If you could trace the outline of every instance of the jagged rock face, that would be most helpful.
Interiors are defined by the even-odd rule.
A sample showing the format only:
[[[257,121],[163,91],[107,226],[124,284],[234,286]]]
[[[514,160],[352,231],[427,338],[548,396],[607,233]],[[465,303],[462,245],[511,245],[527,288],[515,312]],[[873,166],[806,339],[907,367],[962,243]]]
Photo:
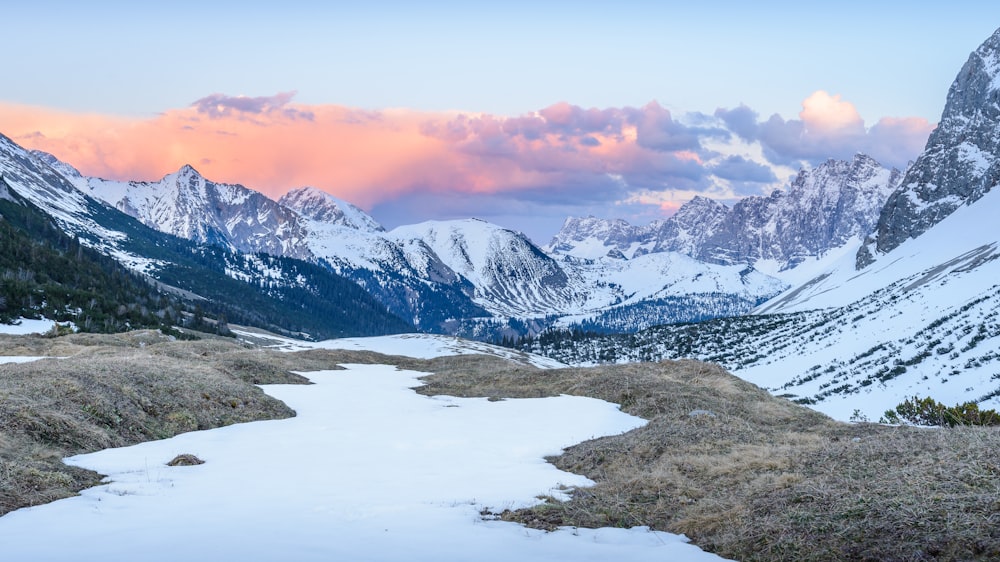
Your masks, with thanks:
[[[732,210],[720,202],[700,196],[696,196],[677,211],[671,218],[658,222],[655,236],[656,240],[652,252],[674,251],[693,257],[703,254],[708,242],[722,230],[726,228],[726,223]]]
[[[762,260],[776,260],[785,269],[794,267],[809,257],[819,256],[828,250],[844,245],[852,238],[861,239],[874,228],[880,208],[901,177],[899,170],[887,170],[869,156],[858,154],[850,161],[830,160],[811,170],[801,170],[787,192],[776,191],[769,197],[748,197],[737,203],[716,228],[716,232],[705,240],[695,257],[711,262],[729,264]]]
[[[1000,182],[1000,29],[972,53],[950,88],[940,123],[930,136],[924,151],[909,169],[899,189],[891,195],[881,213],[875,236],[875,249],[882,254],[890,251],[908,239],[917,237],[962,205],[976,201]],[[858,267],[863,267],[872,260],[870,252],[863,248],[859,254]]]
[[[651,252],[678,252],[706,262],[722,265],[754,263],[760,260],[776,260],[784,270],[794,267],[808,257],[820,256],[828,250],[842,246],[853,238],[861,239],[873,231],[884,203],[902,177],[901,172],[884,168],[870,157],[859,153],[850,161],[829,160],[813,169],[800,171],[787,192],[777,191],[768,196],[747,197],[731,207],[711,199],[698,196],[682,206],[674,216],[645,227],[633,227],[622,221],[602,221],[598,219],[568,219],[550,247],[551,252],[589,258],[617,249],[630,259]],[[606,235],[603,247],[597,243]]]

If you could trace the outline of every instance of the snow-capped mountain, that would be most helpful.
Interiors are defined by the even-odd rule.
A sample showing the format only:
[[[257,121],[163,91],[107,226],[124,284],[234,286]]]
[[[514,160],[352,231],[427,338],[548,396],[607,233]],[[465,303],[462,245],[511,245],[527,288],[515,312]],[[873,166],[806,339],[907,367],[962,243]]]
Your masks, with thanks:
[[[56,228],[139,274],[136,282],[149,283],[151,293],[164,292],[213,314],[226,316],[231,320],[290,334],[309,332],[321,336],[397,333],[413,330],[412,325],[386,311],[385,307],[352,282],[316,265],[291,258],[234,251],[225,244],[200,245],[151,228],[81,190],[89,190],[89,183],[68,167],[49,165],[54,160],[46,155],[30,153],[0,134],[0,174],[7,199],[26,207],[28,213],[49,217]],[[129,306],[150,307],[153,297],[143,296],[148,301],[127,303],[109,322],[120,327],[128,325]],[[86,291],[101,291],[102,287],[87,286]],[[36,274],[43,280],[47,273],[43,271]],[[50,283],[47,290],[60,291]],[[31,219],[44,224],[46,220]]]
[[[854,256],[848,253],[821,275],[762,305],[755,315],[709,321],[695,325],[658,327],[623,338],[608,337],[531,350],[564,362],[631,361],[691,357],[719,363],[742,378],[841,419],[848,419],[855,410],[873,420],[909,396],[930,396],[949,405],[972,400],[992,408],[1000,406],[1000,235],[992,226],[1000,206],[1000,192],[993,190],[972,205],[962,207],[920,236],[907,241],[860,272],[855,270]]]
[[[304,187],[291,190],[279,199],[278,204],[295,211],[304,218],[330,225],[341,226],[365,232],[381,232],[385,230],[376,220],[359,208],[347,202],[316,188],[310,187]]]
[[[390,234],[368,214],[352,205],[315,188],[300,188],[288,192],[278,203],[297,214],[304,233],[303,243],[319,263],[355,281],[397,314],[423,330],[444,331],[443,323],[455,318],[488,316],[488,312],[473,302],[474,285],[447,266],[430,247],[420,239],[400,239]]]
[[[898,170],[884,168],[867,155],[859,154],[850,161],[829,160],[813,169],[800,171],[786,192],[777,190],[769,196],[755,196],[744,198],[731,207],[708,198],[698,196],[682,206],[673,217],[642,227],[634,227],[622,220],[569,219],[547,248],[553,253],[587,258],[619,254],[628,258],[652,252],[678,252],[706,262],[725,265],[750,264],[764,271],[777,274],[851,243],[857,244],[874,229],[880,210],[891,192],[898,186],[902,175]]]
[[[0,133],[0,175],[9,188],[33,203],[58,222],[61,228],[69,234],[79,236],[95,245],[100,245],[109,253],[118,253],[121,258],[142,261],[140,256],[123,254],[119,243],[125,238],[122,233],[104,226],[94,219],[94,214],[101,208],[98,202],[79,191],[74,184],[47,163]]]
[[[858,268],[872,262],[873,252],[886,253],[897,247],[906,240],[920,235],[960,207],[977,201],[1000,182],[1000,56],[1000,29],[972,53],[950,88],[941,120],[930,136],[924,151],[909,169],[899,189],[891,195],[880,216],[873,245],[866,246],[858,254]]]
[[[309,260],[314,256],[303,244],[305,234],[295,214],[262,194],[237,184],[217,183],[207,179],[191,166],[187,165],[155,182],[123,182],[84,177],[66,163],[58,163],[58,169],[83,192],[107,203],[154,229],[196,242],[222,246],[244,252],[258,252]],[[51,164],[56,160],[49,155],[40,155]]]
[[[856,253],[843,251],[817,274],[760,306],[754,315],[706,322],[695,326],[662,326],[624,338],[607,337],[540,350],[561,361],[633,360],[691,356],[720,363],[743,378],[845,420],[856,413],[873,420],[910,396],[926,396],[950,405],[972,400],[992,409],[1000,405],[1000,234],[995,226],[1000,207],[996,158],[1000,151],[1000,29],[970,56],[951,89],[942,122],[879,215],[877,240]],[[878,176],[864,172],[858,178]]]
[[[507,318],[534,319],[530,331],[542,329],[554,322],[585,322],[596,329],[632,330],[662,322],[696,320],[717,315],[744,313],[785,287],[780,282],[740,265],[736,267],[692,263],[671,252],[631,264],[619,264],[615,258],[554,260],[523,235],[479,220],[440,221],[400,227],[390,233],[359,208],[314,188],[294,189],[277,201],[239,185],[222,184],[206,179],[188,165],[156,182],[118,182],[81,176],[75,169],[43,153],[36,153],[86,194],[98,198],[158,230],[195,241],[240,250],[307,259],[355,282],[383,303],[393,313],[426,331],[458,331],[490,338],[488,326]]]
[[[398,227],[389,233],[398,241],[411,243],[424,243],[453,271],[474,285],[476,302],[497,316],[544,316],[550,314],[561,314],[580,309],[583,302],[579,280],[575,284],[556,261],[542,252],[522,234],[476,219],[453,221],[433,221]]]
[[[337,274],[353,280],[382,302],[395,314],[424,329],[436,329],[436,323],[453,316],[486,314],[469,300],[472,289],[419,245],[403,245],[385,235],[384,230],[374,219],[356,207],[313,188],[302,188],[288,192],[280,202],[238,184],[218,183],[205,178],[189,165],[155,182],[122,182],[82,176],[76,169],[40,151],[34,155],[57,169],[83,193],[101,200],[156,230],[193,241],[243,252],[260,253],[306,260],[324,265]]]
[[[625,259],[646,253],[656,244],[655,233],[662,221],[658,221],[646,226],[635,226],[622,219],[603,219],[591,217],[568,217],[559,231],[545,248],[550,254],[572,256],[585,259],[596,259],[602,257]]]

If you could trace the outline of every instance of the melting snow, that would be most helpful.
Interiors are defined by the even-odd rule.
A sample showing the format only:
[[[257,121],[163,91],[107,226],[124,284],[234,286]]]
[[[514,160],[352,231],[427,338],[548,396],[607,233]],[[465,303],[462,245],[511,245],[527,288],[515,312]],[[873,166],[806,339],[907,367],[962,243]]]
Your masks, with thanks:
[[[84,491],[82,496],[17,511],[0,518],[0,542],[6,560],[299,560],[720,560],[690,544],[681,536],[644,529],[564,529],[549,534],[506,522],[483,520],[479,511],[527,506],[540,494],[559,495],[563,486],[587,486],[586,478],[557,470],[542,458],[583,439],[626,431],[645,423],[604,401],[575,397],[499,401],[420,396],[411,390],[421,373],[380,366],[347,365],[348,370],[310,373],[314,385],[275,385],[264,390],[292,406],[299,415],[293,419],[243,424],[74,457],[66,462],[110,474],[107,484]],[[198,455],[206,464],[190,467],[168,467],[164,464],[180,452]]]

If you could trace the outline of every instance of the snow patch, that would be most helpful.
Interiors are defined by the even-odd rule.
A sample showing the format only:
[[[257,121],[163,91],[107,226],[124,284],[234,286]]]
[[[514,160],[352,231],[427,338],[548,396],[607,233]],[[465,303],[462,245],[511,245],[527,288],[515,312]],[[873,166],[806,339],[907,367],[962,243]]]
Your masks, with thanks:
[[[589,486],[588,479],[558,470],[542,458],[581,440],[628,431],[646,423],[601,400],[571,396],[501,401],[419,396],[411,390],[422,374],[379,365],[346,365],[348,369],[307,374],[315,384],[265,386],[265,391],[289,404],[299,415],[291,419],[238,425],[69,458],[66,463],[108,473],[107,484],[84,491],[81,496],[16,511],[0,518],[0,538],[5,557],[14,560],[134,560],[138,553],[147,561],[225,559],[249,561],[280,560],[568,560],[722,560],[689,544],[683,536],[637,529],[563,529],[549,534],[506,522],[483,520],[479,512],[532,505],[539,494],[561,495],[565,486]],[[198,466],[168,467],[164,464],[179,453],[193,453],[206,462]],[[59,529],[59,540],[39,540],[53,529]]]

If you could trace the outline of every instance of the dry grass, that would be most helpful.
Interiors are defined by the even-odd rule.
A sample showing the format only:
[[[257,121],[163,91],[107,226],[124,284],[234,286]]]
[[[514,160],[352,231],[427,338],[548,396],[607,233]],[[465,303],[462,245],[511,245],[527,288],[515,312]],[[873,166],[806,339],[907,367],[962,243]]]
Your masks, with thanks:
[[[712,365],[689,361],[544,371],[483,355],[420,360],[366,352],[317,350],[286,354],[252,349],[224,339],[173,343],[150,331],[112,336],[73,335],[62,338],[0,338],[0,354],[55,355],[71,358],[0,367],[0,512],[65,496],[97,481],[98,475],[61,464],[64,455],[170,435],[183,430],[291,415],[284,405],[265,396],[253,384],[304,381],[289,371],[331,369],[342,363],[388,363],[403,368],[434,373],[418,391],[430,395],[485,396],[495,399],[573,394],[600,398],[622,404],[624,410],[651,420],[644,428],[582,443],[549,460],[563,469],[583,474],[598,482],[594,487],[573,490],[571,502],[547,501],[533,508],[496,515],[540,528],[561,526],[638,526],[684,533],[702,548],[737,560],[1000,560],[1000,432],[996,428],[916,429],[838,423],[816,412],[772,396]]]
[[[487,358],[441,361],[422,393],[501,398],[571,394],[591,396],[621,403],[624,410],[651,420],[645,427],[621,435],[584,442],[551,459],[559,468],[589,476],[598,485],[573,491],[571,502],[547,501],[534,508],[496,515],[546,530],[562,526],[645,526],[685,534],[704,549],[738,560],[1000,560],[1000,432],[993,428],[922,429],[843,424],[785,400],[778,399],[712,365],[687,361],[548,371],[506,366]],[[712,414],[689,415],[699,409]]]
[[[0,364],[0,514],[25,506],[34,505],[75,494],[78,490],[98,483],[100,475],[62,464],[64,456],[172,436],[182,432],[256,420],[290,417],[295,413],[281,402],[264,394],[255,384],[305,383],[307,379],[291,372],[336,368],[335,357],[280,353],[250,348],[226,338],[184,342],[174,341],[152,330],[112,335],[76,334],[55,338],[36,336],[0,336],[0,354],[60,357],[23,364]]]

